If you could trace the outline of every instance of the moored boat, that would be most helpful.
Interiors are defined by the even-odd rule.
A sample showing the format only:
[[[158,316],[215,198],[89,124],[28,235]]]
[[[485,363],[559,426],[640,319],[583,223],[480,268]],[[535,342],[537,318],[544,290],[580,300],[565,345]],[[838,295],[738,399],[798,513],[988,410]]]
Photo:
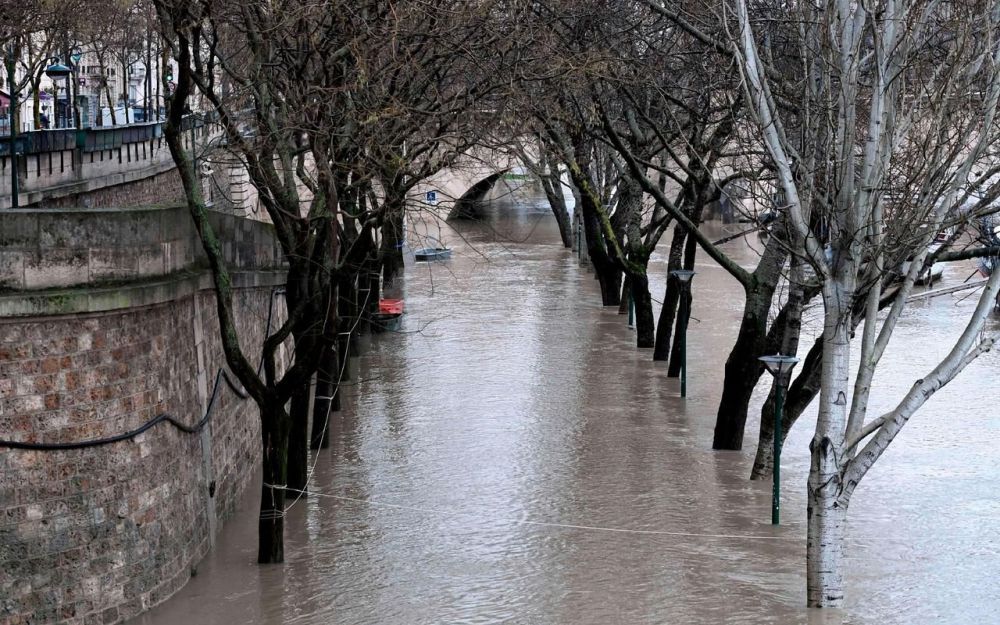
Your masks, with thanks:
[[[417,261],[443,260],[451,257],[452,250],[450,248],[442,247],[437,247],[431,248],[421,248],[414,251],[414,256]]]

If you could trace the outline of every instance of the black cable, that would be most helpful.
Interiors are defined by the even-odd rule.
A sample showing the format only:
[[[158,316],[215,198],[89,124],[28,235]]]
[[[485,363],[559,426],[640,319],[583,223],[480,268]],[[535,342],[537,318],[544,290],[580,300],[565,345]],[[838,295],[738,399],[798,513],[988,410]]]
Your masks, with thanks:
[[[80,449],[101,446],[127,440],[132,439],[162,422],[168,422],[182,432],[193,434],[200,432],[210,419],[221,381],[225,380],[228,387],[241,399],[245,399],[250,396],[234,383],[225,368],[219,368],[215,380],[209,404],[203,417],[194,426],[187,426],[168,413],[161,413],[136,429],[110,437],[63,443],[34,443],[18,441],[0,440],[0,448],[5,448],[39,451]]]
[[[221,381],[224,380],[229,388],[242,400],[248,399],[249,394],[232,380],[227,370],[221,367],[217,371],[211,396],[205,414],[194,426],[187,426],[168,413],[162,413],[154,417],[138,428],[114,436],[67,443],[35,443],[0,439],[0,448],[42,451],[80,449],[101,446],[132,439],[162,422],[169,423],[182,432],[193,434],[200,432],[208,422],[211,417]],[[265,336],[269,336],[273,318],[274,296],[284,293],[284,287],[274,287],[271,292]]]

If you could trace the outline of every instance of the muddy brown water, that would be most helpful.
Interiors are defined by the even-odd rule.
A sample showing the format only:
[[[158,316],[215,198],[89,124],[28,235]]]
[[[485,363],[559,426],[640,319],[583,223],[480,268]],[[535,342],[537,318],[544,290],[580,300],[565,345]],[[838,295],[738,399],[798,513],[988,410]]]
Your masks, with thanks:
[[[252,487],[192,580],[170,600],[133,621],[135,625],[266,624],[560,624],[661,623],[836,624],[1000,623],[1000,500],[997,496],[1000,388],[997,354],[986,354],[924,408],[857,490],[851,507],[847,569],[847,607],[842,611],[806,610],[805,605],[805,489],[811,421],[808,415],[795,427],[784,450],[782,526],[770,526],[770,484],[747,481],[759,418],[751,416],[744,452],[709,451],[722,367],[737,327],[743,297],[736,282],[702,256],[694,282],[694,317],[689,336],[689,398],[680,400],[678,382],[636,348],[625,318],[601,307],[597,282],[558,243],[556,227],[543,201],[525,197],[493,203],[480,220],[433,232],[456,250],[449,262],[408,266],[403,289],[408,311],[402,333],[378,337],[357,364],[360,375],[346,387],[348,401],[332,423],[332,447],[316,456],[311,495],[288,511],[285,565],[255,565],[257,491]],[[944,353],[975,301],[961,293],[912,306],[875,381],[872,414],[886,408]],[[728,246],[748,267],[754,263],[753,242],[736,241]],[[654,297],[662,297],[664,261],[655,258]],[[968,267],[948,267],[945,284],[965,279]],[[755,402],[758,407],[767,388],[759,385]]]

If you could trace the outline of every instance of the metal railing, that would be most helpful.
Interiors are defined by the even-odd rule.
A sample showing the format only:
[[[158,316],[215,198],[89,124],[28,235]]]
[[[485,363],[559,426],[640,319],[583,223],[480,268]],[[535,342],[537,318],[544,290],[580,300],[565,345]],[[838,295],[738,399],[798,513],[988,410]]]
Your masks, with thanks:
[[[148,122],[134,124],[102,127],[53,129],[54,130],[34,130],[17,134],[17,155],[27,155],[80,148],[83,152],[93,152],[112,149],[126,145],[158,139],[163,136],[163,122]],[[191,114],[185,117],[181,127],[185,131],[211,123],[211,116]],[[11,152],[11,143],[8,131],[5,136],[0,136],[0,156],[8,156]]]

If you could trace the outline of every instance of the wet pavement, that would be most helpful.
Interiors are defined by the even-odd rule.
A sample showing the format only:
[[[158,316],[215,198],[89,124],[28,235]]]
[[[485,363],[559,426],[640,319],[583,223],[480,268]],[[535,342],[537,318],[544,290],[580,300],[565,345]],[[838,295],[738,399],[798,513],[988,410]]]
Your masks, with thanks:
[[[495,201],[479,221],[429,228],[456,251],[451,261],[408,266],[404,286],[408,312],[402,332],[378,337],[358,364],[359,376],[346,386],[345,410],[334,417],[331,448],[317,455],[311,496],[296,503],[287,516],[285,565],[255,565],[257,491],[253,488],[185,589],[133,623],[142,625],[261,624],[421,624],[797,623],[905,624],[998,622],[1000,611],[1000,500],[997,496],[996,441],[1000,438],[998,354],[986,354],[923,408],[857,490],[850,511],[846,609],[810,612],[805,606],[805,487],[811,419],[804,416],[786,443],[783,462],[783,525],[770,526],[770,483],[748,482],[758,419],[752,413],[744,452],[711,452],[710,445],[723,364],[735,335],[743,298],[736,282],[702,256],[694,282],[694,316],[689,335],[689,398],[680,400],[678,385],[647,351],[638,351],[624,317],[601,307],[597,283],[558,242],[557,229],[543,200]],[[886,408],[943,354],[975,302],[960,292],[915,305],[900,326],[875,385],[871,414]],[[654,297],[661,298],[665,265],[659,256],[652,264]],[[749,266],[754,263],[753,245],[737,240],[728,247]],[[945,283],[962,281],[971,270],[963,266],[947,268]],[[755,410],[767,390],[760,385]]]

